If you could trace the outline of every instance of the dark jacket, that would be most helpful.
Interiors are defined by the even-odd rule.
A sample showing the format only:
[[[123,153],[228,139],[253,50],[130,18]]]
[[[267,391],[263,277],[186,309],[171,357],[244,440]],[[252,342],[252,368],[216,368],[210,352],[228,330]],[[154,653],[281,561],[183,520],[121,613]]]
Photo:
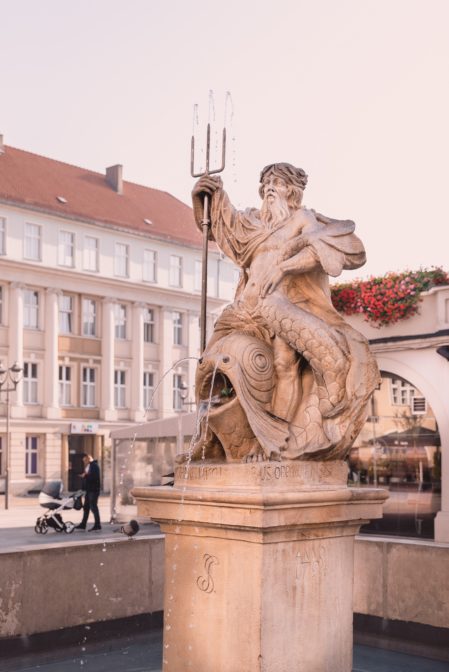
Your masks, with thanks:
[[[100,471],[97,460],[94,460],[89,463],[89,467],[88,472],[84,474],[83,479],[83,487],[86,492],[91,492],[100,493]]]

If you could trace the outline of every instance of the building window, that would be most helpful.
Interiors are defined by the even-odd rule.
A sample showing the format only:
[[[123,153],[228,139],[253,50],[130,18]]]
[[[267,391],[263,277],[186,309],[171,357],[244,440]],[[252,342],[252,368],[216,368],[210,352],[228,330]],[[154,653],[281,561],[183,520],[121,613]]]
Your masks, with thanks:
[[[181,312],[175,311],[173,313],[173,343],[179,346],[183,344],[183,316]]]
[[[60,333],[65,334],[71,334],[73,331],[73,299],[70,295],[63,295],[59,296],[59,329]]]
[[[64,266],[73,267],[75,259],[75,234],[70,232],[64,231],[59,231],[59,264]]]
[[[235,289],[236,290],[240,280],[240,269],[238,268],[233,268],[233,290],[235,293]]]
[[[24,327],[31,329],[38,329],[39,325],[39,295],[37,291],[29,290],[24,290]]]
[[[25,225],[25,234],[24,257],[30,260],[41,261],[41,227],[38,225],[27,223]]]
[[[183,391],[183,380],[182,375],[178,374],[173,374],[173,409],[176,411],[181,411],[183,407],[183,401],[181,395]]]
[[[147,282],[156,282],[157,276],[157,253],[152,250],[146,249],[143,253],[143,280]]]
[[[6,253],[6,219],[1,217],[0,218],[0,255],[5,255]]]
[[[391,378],[391,399],[393,405],[405,405],[410,406],[413,398],[415,394],[415,388],[411,384],[407,382],[402,379],[396,378]]]
[[[114,304],[115,329],[115,338],[122,340],[126,339],[126,330],[127,316],[126,305],[120,304]]]
[[[0,476],[4,475],[4,469],[3,450],[3,437],[0,437]]]
[[[116,408],[126,408],[126,372],[123,370],[114,370],[114,404]]]
[[[96,300],[84,298],[82,302],[82,312],[83,334],[85,336],[96,336]]]
[[[149,343],[155,343],[155,329],[154,310],[147,307],[144,311],[144,342]]]
[[[4,287],[0,286],[0,326],[3,322],[3,288]]]
[[[116,276],[121,277],[128,277],[129,273],[129,246],[125,244],[120,243],[116,243],[115,246],[114,272]]]
[[[59,402],[60,406],[71,406],[71,366],[59,365]]]
[[[148,410],[152,401],[153,394],[154,390],[154,373],[146,371],[143,374],[143,405],[145,410]]]
[[[83,262],[83,266],[84,270],[98,272],[98,263],[99,241],[97,238],[90,236],[84,236]]]
[[[89,407],[95,407],[95,397],[96,387],[95,382],[96,376],[96,372],[95,368],[89,367],[83,367],[82,372],[82,406]]]
[[[29,362],[24,362],[23,369],[23,400],[25,404],[34,404],[38,403],[38,390],[37,367],[37,363]]]
[[[174,287],[182,287],[182,257],[175,255],[171,255],[170,258],[169,281],[169,284]]]
[[[195,264],[194,285],[194,291],[201,291],[202,285],[202,264],[201,260],[195,260]]]
[[[38,463],[39,441],[39,436],[26,436],[25,443],[25,476],[33,476],[38,475]]]
[[[221,279],[222,273],[222,255],[220,255],[216,262],[215,286],[215,290],[214,294],[218,299],[220,296]]]

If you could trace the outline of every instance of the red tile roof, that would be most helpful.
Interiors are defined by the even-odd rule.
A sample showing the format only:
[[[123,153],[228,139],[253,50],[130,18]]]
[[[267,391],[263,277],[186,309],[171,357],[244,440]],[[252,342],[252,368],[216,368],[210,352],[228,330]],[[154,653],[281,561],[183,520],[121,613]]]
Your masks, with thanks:
[[[81,168],[5,145],[0,156],[0,201],[37,209],[53,214],[122,228],[152,237],[165,239],[197,247],[201,245],[201,237],[195,225],[191,208],[166,192],[123,181],[123,194],[118,194],[106,180],[105,175]],[[58,196],[67,200],[65,204],[57,200]],[[145,223],[144,219],[150,220],[152,224]]]

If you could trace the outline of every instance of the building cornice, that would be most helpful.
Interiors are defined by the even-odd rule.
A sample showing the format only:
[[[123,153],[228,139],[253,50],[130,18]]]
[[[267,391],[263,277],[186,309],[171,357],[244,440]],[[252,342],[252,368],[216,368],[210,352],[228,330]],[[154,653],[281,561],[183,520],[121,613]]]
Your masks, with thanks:
[[[432,348],[433,349],[445,344],[449,344],[449,329],[443,329],[436,332],[419,334],[401,335],[372,339],[369,340],[370,346],[374,353],[403,350]]]
[[[193,308],[192,303],[199,308],[201,296],[196,292],[189,292],[179,288],[166,288],[156,284],[149,284],[99,275],[83,273],[76,270],[67,270],[62,268],[46,266],[39,264],[28,263],[2,258],[2,280],[19,284],[23,287],[37,285],[49,291],[53,288],[69,292],[77,291],[89,295],[100,295],[106,299],[111,300],[141,301],[150,304],[157,304],[163,301],[172,300],[166,307],[178,306],[184,301],[189,304],[185,308]],[[209,311],[225,306],[230,300],[208,296]],[[27,272],[27,282],[23,282],[25,268]],[[54,278],[54,283],[50,283],[50,278]]]
[[[25,210],[29,212],[35,212],[41,215],[50,216],[57,220],[68,221],[81,224],[86,224],[92,226],[119,232],[130,236],[134,236],[139,239],[150,240],[171,244],[195,250],[201,251],[201,245],[196,243],[169,236],[164,236],[156,232],[142,232],[130,227],[120,226],[107,221],[92,219],[75,214],[56,212],[44,207],[11,200],[0,197],[0,204],[19,210]]]

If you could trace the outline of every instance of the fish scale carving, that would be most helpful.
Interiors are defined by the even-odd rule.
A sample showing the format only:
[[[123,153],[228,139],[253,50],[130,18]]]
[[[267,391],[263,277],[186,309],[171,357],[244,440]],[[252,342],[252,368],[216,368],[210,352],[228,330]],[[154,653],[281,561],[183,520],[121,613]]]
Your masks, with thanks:
[[[261,305],[261,314],[270,321],[270,325],[274,332],[305,358],[322,381],[319,408],[324,417],[331,415],[345,398],[346,392],[346,378],[349,367],[349,363],[342,349],[328,333],[320,328],[313,329],[312,325],[304,326],[304,315],[297,319],[280,314],[282,306],[270,305]],[[305,314],[310,322],[313,318],[309,315]]]

